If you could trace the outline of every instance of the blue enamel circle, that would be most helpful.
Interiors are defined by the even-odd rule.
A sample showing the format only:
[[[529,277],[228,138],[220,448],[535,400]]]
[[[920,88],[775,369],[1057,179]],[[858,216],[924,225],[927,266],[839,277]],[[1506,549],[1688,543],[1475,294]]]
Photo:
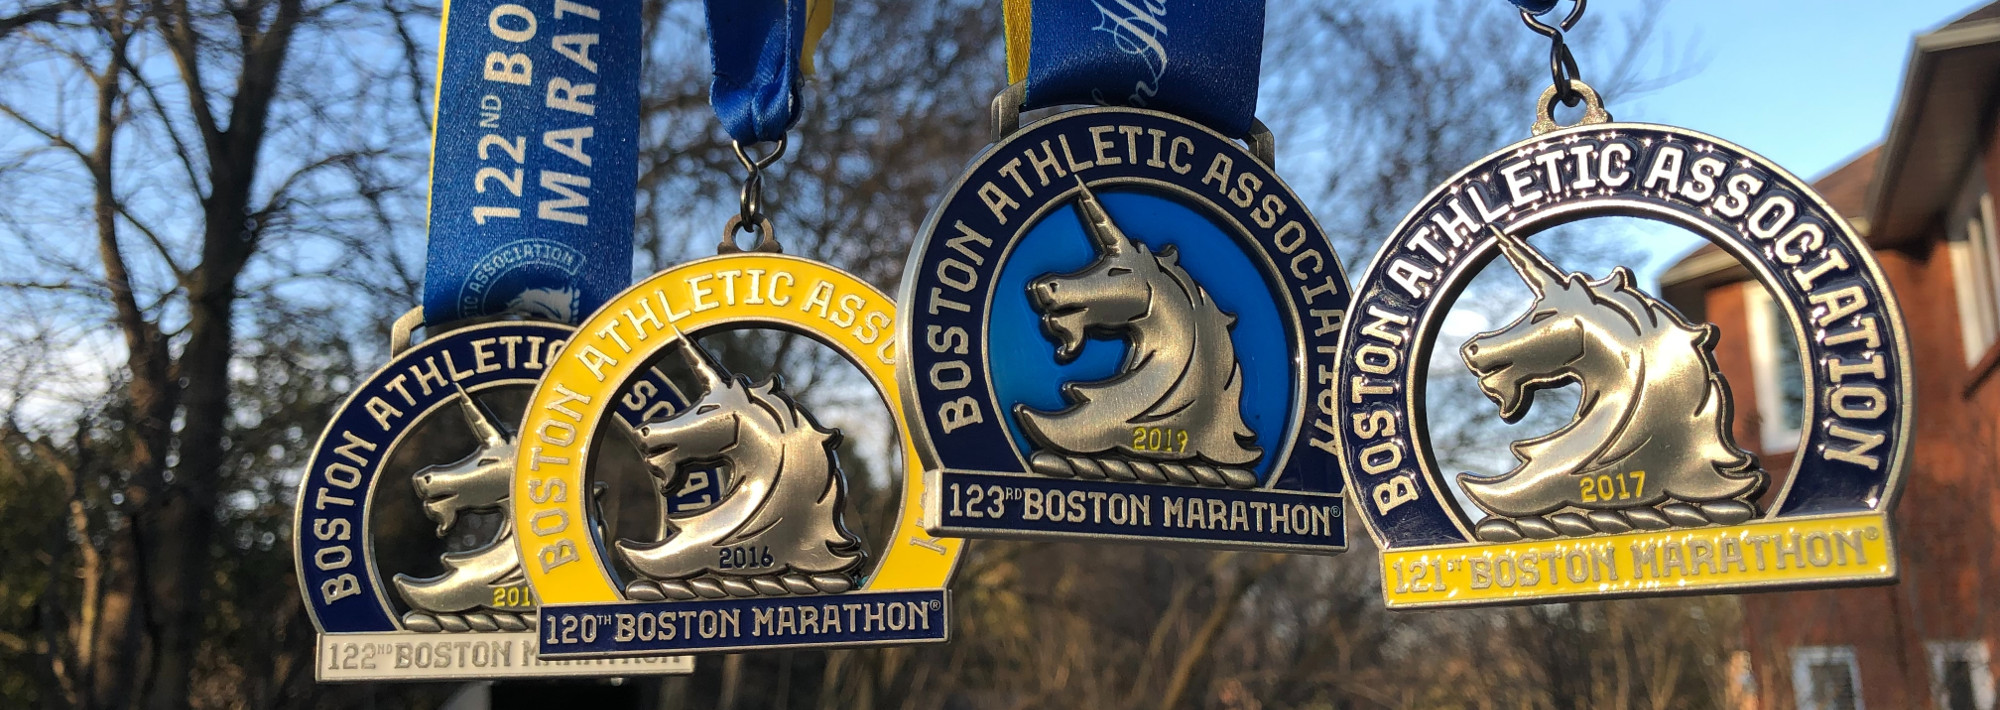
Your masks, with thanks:
[[[1236,317],[1229,334],[1243,374],[1240,414],[1266,453],[1251,468],[1267,481],[1297,401],[1291,383],[1290,333],[1273,293],[1276,287],[1266,268],[1254,263],[1245,242],[1203,211],[1141,187],[1105,187],[1093,188],[1111,218],[1126,235],[1148,246],[1156,256],[1170,250],[1178,254],[1178,264],[1206,290],[1223,312]],[[1033,449],[1012,409],[1019,403],[1044,412],[1068,407],[1061,394],[1062,384],[1105,380],[1117,375],[1130,350],[1123,338],[1090,338],[1074,361],[1060,364],[1055,356],[1056,345],[1045,333],[1027,294],[1029,282],[1043,275],[1076,271],[1093,261],[1097,255],[1073,206],[1057,206],[1024,231],[1018,244],[998,270],[987,343],[994,393],[1016,449],[1026,457]]]

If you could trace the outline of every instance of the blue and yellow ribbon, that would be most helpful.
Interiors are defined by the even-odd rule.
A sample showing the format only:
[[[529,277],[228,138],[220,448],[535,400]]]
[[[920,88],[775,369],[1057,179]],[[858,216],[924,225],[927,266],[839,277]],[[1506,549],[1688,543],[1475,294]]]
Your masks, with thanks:
[[[798,121],[801,77],[812,74],[812,56],[831,19],[833,0],[706,0],[712,71],[711,104],[729,136],[741,144],[778,141]]]
[[[1026,108],[1087,104],[1151,108],[1191,118],[1233,138],[1247,135],[1254,121],[1264,29],[1264,0],[1205,0],[1199,3],[1168,3],[1163,0],[1005,0],[1004,13],[1009,83],[1026,83]]]

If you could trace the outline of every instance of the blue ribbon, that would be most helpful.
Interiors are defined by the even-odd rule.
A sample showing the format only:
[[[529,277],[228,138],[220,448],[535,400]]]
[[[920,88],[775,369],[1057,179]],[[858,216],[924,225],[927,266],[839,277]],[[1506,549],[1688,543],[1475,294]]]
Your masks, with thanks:
[[[1551,11],[1556,5],[1559,0],[1509,0],[1511,3],[1519,8],[1532,14],[1539,15]]]
[[[801,63],[810,41],[807,0],[706,0],[712,72],[711,104],[729,136],[741,144],[778,141],[798,121]]]
[[[1026,48],[1019,27],[1010,27],[1010,66],[1019,69],[1018,53],[1026,51],[1026,109],[1076,104],[1121,105],[1151,108],[1188,117],[1231,137],[1245,136],[1253,125],[1264,31],[1264,0],[1207,0],[1169,3],[1164,0],[1009,0],[1009,22],[1028,24]]]
[[[429,241],[423,300],[425,322],[431,325],[510,312],[575,324],[625,287],[630,277],[637,168],[638,78],[641,50],[639,1],[629,0],[459,0],[450,4],[442,29],[428,224]]]

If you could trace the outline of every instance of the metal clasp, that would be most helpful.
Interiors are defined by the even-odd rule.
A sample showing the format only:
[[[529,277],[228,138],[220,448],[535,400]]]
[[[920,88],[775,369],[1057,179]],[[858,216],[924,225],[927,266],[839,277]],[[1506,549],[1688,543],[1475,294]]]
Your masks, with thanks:
[[[991,103],[992,143],[999,143],[1020,130],[1020,115],[1025,102],[1025,82],[1017,82],[1005,88],[995,96]],[[1242,139],[1252,156],[1268,168],[1275,169],[1276,140],[1273,134],[1261,120],[1253,117],[1249,134]]]
[[[1525,9],[1520,11],[1521,18],[1527,27],[1551,41],[1550,66],[1552,82],[1558,89],[1557,97],[1565,106],[1575,106],[1582,97],[1573,87],[1580,79],[1580,72],[1574,56],[1566,43],[1564,34],[1574,28],[1586,11],[1588,0],[1576,0],[1574,7],[1558,24],[1550,25],[1541,21]]]
[[[392,358],[409,349],[413,344],[413,335],[415,330],[423,325],[423,310],[422,306],[417,306],[397,317],[392,323],[391,328],[389,350]]]
[[[785,154],[788,142],[787,137],[780,137],[771,153],[758,157],[752,157],[741,142],[731,142],[735,154],[748,173],[739,196],[739,213],[727,223],[717,249],[719,255],[745,252],[782,253],[782,247],[776,239],[772,224],[764,210],[765,200],[763,190],[765,170]],[[755,244],[747,250],[737,245],[735,238],[738,232],[749,232],[758,236]]]

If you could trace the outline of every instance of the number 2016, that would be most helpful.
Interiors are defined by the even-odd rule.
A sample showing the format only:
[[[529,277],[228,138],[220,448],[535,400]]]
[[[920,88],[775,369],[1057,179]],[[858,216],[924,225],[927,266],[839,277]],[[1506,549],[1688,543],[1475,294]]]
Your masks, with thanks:
[[[748,545],[723,548],[718,550],[718,569],[749,569],[771,567],[775,561],[769,546]]]
[[[1645,471],[1634,471],[1620,474],[1601,474],[1593,476],[1585,476],[1579,479],[1580,491],[1580,500],[1585,503],[1633,499],[1643,496],[1643,488],[1646,475]]]
[[[534,603],[530,590],[524,586],[510,586],[492,588],[492,598],[491,607],[502,608],[531,607]]]

